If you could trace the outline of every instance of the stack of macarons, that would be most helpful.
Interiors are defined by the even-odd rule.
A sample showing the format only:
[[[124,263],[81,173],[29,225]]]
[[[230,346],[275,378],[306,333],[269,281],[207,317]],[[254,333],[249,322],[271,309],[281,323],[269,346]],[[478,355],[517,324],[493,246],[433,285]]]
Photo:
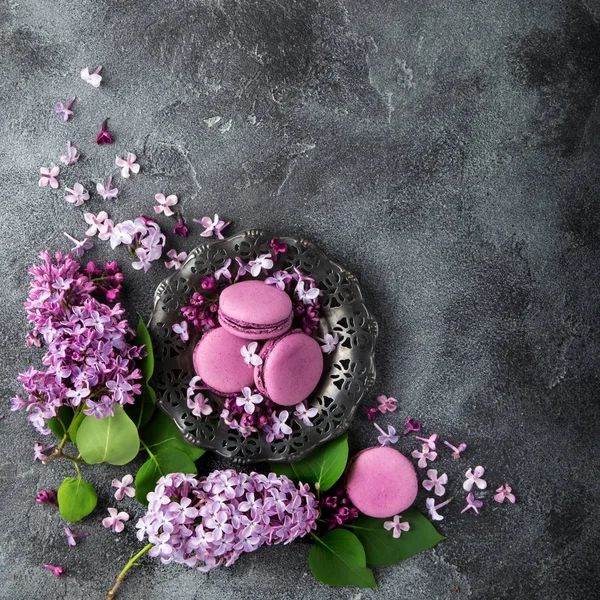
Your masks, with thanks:
[[[263,396],[282,406],[293,406],[308,398],[318,384],[323,371],[323,357],[319,343],[301,330],[292,330],[293,308],[289,295],[275,286],[260,280],[249,280],[232,284],[220,292],[218,318],[220,326],[205,333],[194,349],[193,360],[196,373],[207,387],[218,395],[227,396],[238,393],[245,387],[256,387]]]

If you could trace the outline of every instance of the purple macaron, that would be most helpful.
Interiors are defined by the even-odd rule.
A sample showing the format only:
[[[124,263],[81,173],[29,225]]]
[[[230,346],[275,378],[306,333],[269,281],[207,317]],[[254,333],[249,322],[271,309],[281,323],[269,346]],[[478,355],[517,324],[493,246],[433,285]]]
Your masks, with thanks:
[[[225,288],[220,295],[219,302],[218,317],[220,325],[232,334],[246,339],[257,340],[270,339],[279,336],[288,331],[292,323],[293,313],[292,302],[288,294],[274,286],[259,280],[250,280],[233,284]]]
[[[193,362],[196,373],[207,387],[216,393],[224,396],[239,392],[245,387],[252,387],[254,383],[254,369],[246,364],[241,353],[241,348],[251,341],[235,336],[222,327],[218,327],[205,333],[195,347],[193,355]]]
[[[292,406],[299,403],[308,398],[318,384],[323,371],[323,354],[317,341],[300,330],[294,330],[284,335],[267,342],[259,354],[263,361],[262,365],[255,366],[254,379],[256,386],[261,393],[269,398],[276,404],[284,406]]]

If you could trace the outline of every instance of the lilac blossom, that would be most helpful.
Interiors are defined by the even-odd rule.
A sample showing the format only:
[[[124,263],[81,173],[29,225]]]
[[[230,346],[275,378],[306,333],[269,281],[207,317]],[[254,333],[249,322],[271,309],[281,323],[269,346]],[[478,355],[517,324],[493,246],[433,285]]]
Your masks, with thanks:
[[[425,503],[428,512],[432,520],[436,521],[440,521],[445,518],[437,512],[441,508],[445,506],[450,502],[451,502],[452,498],[448,499],[442,503],[435,505],[435,498],[427,498]]]
[[[177,214],[170,207],[177,205],[178,199],[176,195],[170,195],[166,197],[163,193],[158,193],[154,196],[158,204],[153,207],[156,214],[163,214],[168,217]]]
[[[67,122],[74,113],[70,109],[70,108],[75,100],[75,97],[71,97],[67,102],[63,104],[63,103],[59,101],[53,111],[59,118],[62,122]]]
[[[112,176],[108,176],[106,186],[105,186],[100,182],[97,183],[96,186],[97,193],[105,200],[115,200],[119,192],[118,188],[112,188]]]
[[[165,267],[169,269],[179,269],[184,261],[187,259],[187,252],[183,251],[179,253],[174,249],[171,249],[165,254],[172,260],[168,261],[164,261]]]
[[[132,498],[135,496],[135,490],[131,485],[134,480],[132,474],[126,474],[121,480],[115,479],[112,480],[111,485],[117,489],[114,495],[115,499],[119,501],[125,496]]]
[[[352,505],[343,487],[339,487],[334,491],[331,490],[321,497],[320,505],[321,509],[321,519],[327,523],[327,530],[331,530],[359,517],[359,512],[357,508]]]
[[[300,420],[306,426],[314,426],[310,419],[316,417],[318,413],[318,409],[315,407],[308,408],[303,401],[295,406],[294,416]]]
[[[255,406],[263,401],[263,396],[257,393],[253,394],[251,389],[249,387],[245,387],[241,389],[242,396],[236,396],[236,405],[242,407],[247,414],[251,414],[255,411]]]
[[[113,144],[112,134],[107,130],[107,118],[102,122],[100,131],[96,137],[96,145]]]
[[[160,478],[154,491],[148,494],[149,505],[147,512],[137,523],[139,541],[146,537],[153,545],[148,554],[159,558],[164,563],[180,563],[205,573],[222,565],[231,566],[245,552],[251,552],[262,546],[280,543],[287,544],[315,529],[318,515],[318,503],[306,484],[296,487],[286,476],[238,473],[232,470],[215,471],[204,477],[175,473]]]
[[[231,283],[232,277],[231,272],[229,268],[232,262],[231,258],[228,258],[223,265],[223,266],[215,271],[214,278],[218,281],[222,277]]]
[[[246,365],[251,366],[258,366],[263,364],[263,360],[256,352],[258,346],[258,342],[254,341],[245,346],[242,346],[240,351]]]
[[[377,396],[377,401],[379,406],[377,407],[378,411],[384,414],[387,412],[393,412],[396,410],[398,401],[394,398],[390,397],[389,398],[384,395]]]
[[[34,462],[37,460],[42,461],[46,460],[48,457],[46,453],[53,448],[53,445],[43,445],[36,442],[34,444]]]
[[[453,445],[446,441],[444,441],[444,444],[452,450],[452,456],[454,460],[455,460],[459,459],[462,452],[466,450],[467,446],[467,444],[466,443],[462,443],[457,447],[453,446]]]
[[[269,247],[271,248],[274,260],[277,260],[279,254],[284,253],[288,251],[288,245],[284,242],[282,242],[275,238],[273,238],[269,243]]]
[[[250,272],[253,277],[257,277],[261,274],[262,270],[268,271],[269,269],[273,268],[274,264],[270,253],[257,256],[254,260],[249,261]]]
[[[121,176],[124,178],[129,178],[131,173],[137,174],[140,170],[140,165],[136,163],[137,158],[135,154],[128,152],[124,159],[118,156],[115,159],[115,163],[117,167],[121,168]],[[175,204],[177,199],[175,196]]]
[[[305,281],[300,280],[296,286],[295,291],[299,299],[303,301],[304,304],[309,304],[316,300],[323,293],[316,287],[310,287],[307,289],[305,289]]]
[[[197,328],[202,329],[206,331],[217,326],[217,321],[218,301],[208,298],[198,292],[194,292],[187,305],[180,308],[181,313],[190,324]]]
[[[110,507],[108,510],[110,517],[105,517],[102,521],[102,525],[106,528],[110,528],[113,532],[118,533],[122,532],[124,529],[124,522],[129,521],[129,515],[125,512],[118,512],[117,509]]]
[[[507,483],[497,489],[496,488],[496,493],[494,496],[494,500],[499,503],[503,503],[506,498],[510,503],[515,504],[516,499],[513,493],[512,495],[512,490],[511,486]]]
[[[58,578],[59,578],[64,574],[65,570],[62,566],[56,566],[48,564],[44,564],[44,567],[52,571],[53,575]]]
[[[321,349],[324,354],[329,354],[335,351],[339,342],[339,338],[337,334],[331,335],[333,334],[326,333],[322,339],[318,339],[317,341],[321,342]]]
[[[380,414],[378,409],[374,407],[372,407],[367,409],[367,418],[370,422],[374,422],[378,414]]]
[[[93,247],[93,243],[86,238],[81,241],[77,240],[65,232],[63,232],[66,237],[75,245],[71,250],[71,252],[80,258],[84,255],[85,252]]]
[[[437,453],[431,450],[427,444],[422,444],[422,451],[415,450],[411,453],[412,457],[419,459],[417,464],[419,468],[425,468],[427,465],[427,461],[434,461],[437,457]]]
[[[184,222],[182,217],[180,215],[177,222],[177,223],[173,231],[174,234],[183,237],[187,237],[188,233],[188,229]]]
[[[288,272],[284,271],[276,271],[270,276],[265,279],[265,283],[269,285],[274,285],[282,291],[285,291],[286,285],[292,278],[292,277]],[[274,259],[276,260],[276,255],[274,255]]]
[[[80,156],[76,147],[72,145],[69,140],[67,143],[67,149],[66,154],[60,156],[60,161],[66,165],[70,165],[74,164],[79,160]]]
[[[191,409],[193,415],[200,417],[207,416],[213,413],[213,408],[210,404],[207,398],[200,392],[188,397],[187,400],[187,405],[189,409]]]
[[[463,487],[465,491],[470,492],[474,484],[478,489],[482,490],[487,488],[487,482],[481,477],[485,474],[485,469],[481,466],[477,466],[474,470],[470,469],[465,473],[466,480],[463,483]]]
[[[416,439],[423,442],[429,449],[435,451],[436,449],[436,443],[439,437],[438,434],[434,434],[429,437],[430,438],[425,438],[417,436],[415,436],[415,440]]]
[[[90,227],[86,230],[85,235],[91,237],[96,235],[106,229],[106,225],[105,224],[108,218],[108,214],[104,211],[100,211],[97,216],[92,213],[84,213],[84,220]]]
[[[85,201],[89,200],[89,192],[79,183],[75,183],[72,189],[67,187],[64,189],[69,193],[65,196],[65,200],[70,203],[74,204],[75,206],[79,206],[83,205]]]
[[[479,514],[479,510],[483,505],[483,501],[475,499],[473,494],[471,491],[466,498],[467,504],[460,513],[462,514],[471,509],[477,514]]]
[[[52,189],[56,189],[60,186],[57,178],[60,172],[60,168],[55,166],[50,169],[43,167],[40,168],[40,172],[41,176],[39,180],[39,187],[45,187],[49,184]]]
[[[47,504],[58,508],[57,492],[52,489],[48,490],[43,490],[39,492],[35,499],[36,502],[40,504]]]
[[[406,428],[402,434],[406,435],[411,432],[419,432],[421,428],[421,424],[409,416],[406,420]]]
[[[81,70],[80,75],[81,79],[95,88],[97,88],[101,85],[102,78],[99,74],[103,66],[99,66],[92,74],[87,67]]]
[[[407,522],[401,522],[401,515],[395,515],[391,521],[385,521],[383,525],[384,529],[388,531],[393,530],[393,538],[400,538],[403,531],[405,532],[410,530],[410,524]]]
[[[241,258],[238,255],[234,258],[238,265],[238,268],[235,280],[236,281],[248,273],[250,273],[251,269],[249,265],[243,262]]]
[[[193,220],[205,228],[206,229],[199,234],[203,237],[212,237],[213,235],[219,239],[224,239],[221,231],[228,226],[231,222],[226,222],[218,218],[220,217],[216,213],[211,221],[210,217],[206,216],[199,220],[195,219]]]
[[[71,531],[69,527],[64,527],[64,531],[67,537],[67,544],[72,547],[77,545],[76,539],[86,537],[90,534],[83,532],[79,533],[75,533]]]
[[[376,423],[375,426],[381,434],[378,438],[379,445],[386,446],[396,444],[399,440],[399,435],[396,434],[396,429],[392,426],[388,424],[388,431],[386,432]]]
[[[441,497],[445,494],[445,486],[448,482],[448,478],[447,474],[443,474],[438,477],[438,472],[434,469],[429,469],[427,472],[427,479],[422,482],[422,486],[428,491],[434,490],[434,494]]]

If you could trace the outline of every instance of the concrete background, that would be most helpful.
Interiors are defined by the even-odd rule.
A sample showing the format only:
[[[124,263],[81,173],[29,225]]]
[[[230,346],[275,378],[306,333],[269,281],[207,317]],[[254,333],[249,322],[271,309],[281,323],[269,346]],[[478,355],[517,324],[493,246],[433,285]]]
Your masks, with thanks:
[[[265,548],[207,576],[149,559],[126,578],[120,599],[327,599],[591,598],[598,584],[598,321],[600,88],[600,1],[596,0],[287,0],[131,0],[0,0],[0,242],[2,250],[0,319],[2,408],[0,597],[8,599],[102,599],[123,564],[139,546],[131,523],[121,536],[103,529],[99,522],[113,502],[110,480],[128,470],[109,467],[87,468],[84,474],[99,488],[99,508],[75,529],[91,532],[79,548],[67,548],[59,514],[32,501],[38,490],[58,486],[70,466],[32,464],[32,444],[39,439],[22,414],[9,413],[8,399],[21,390],[15,376],[37,357],[22,342],[27,329],[22,304],[28,289],[27,269],[42,248],[69,249],[63,230],[77,237],[85,231],[82,212],[106,209],[115,221],[151,213],[155,192],[177,193],[187,220],[217,213],[235,222],[229,232],[255,226],[310,237],[332,257],[356,273],[381,327],[376,392],[396,396],[400,410],[379,422],[398,425],[409,415],[422,421],[427,431],[470,447],[457,465],[445,456],[436,465],[451,475],[450,492],[458,495],[440,526],[448,541],[398,566],[375,570],[380,590],[328,589],[314,581],[307,568],[308,544]],[[63,201],[64,187],[78,181],[90,187],[113,169],[115,154],[137,153],[142,172],[128,181],[118,180],[119,202],[109,205],[96,196],[77,209]],[[132,271],[125,252],[100,242],[85,258],[120,260],[127,277],[126,307],[149,315],[153,290],[168,271],[158,263],[145,275]],[[492,488],[510,481],[519,501],[515,506],[496,505],[489,494],[482,515],[462,515],[461,473],[480,463]],[[57,162],[69,139],[82,151],[83,160],[62,172],[58,191],[37,188],[39,168]],[[355,451],[376,442],[374,429],[362,415],[350,430]],[[76,94],[75,117],[64,125],[51,113],[55,103]],[[94,89],[78,79],[80,68],[104,64],[102,88]],[[97,148],[93,138],[107,116],[116,144]],[[186,240],[169,238],[169,247],[190,250],[198,243],[198,225]],[[41,566],[45,561],[66,566],[68,575],[57,581]],[[207,127],[203,120],[215,116],[231,127]],[[133,502],[121,504],[134,517],[139,511]],[[399,449],[409,452],[416,443],[404,439]]]

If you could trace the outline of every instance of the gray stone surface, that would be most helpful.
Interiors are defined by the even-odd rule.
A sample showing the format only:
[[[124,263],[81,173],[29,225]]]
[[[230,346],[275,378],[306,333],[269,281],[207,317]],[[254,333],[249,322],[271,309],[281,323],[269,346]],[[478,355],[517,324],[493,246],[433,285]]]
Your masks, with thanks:
[[[63,202],[64,187],[78,181],[90,186],[113,169],[115,153],[136,152],[143,172],[119,184],[119,203],[109,206],[96,196],[84,208],[95,212],[107,208],[116,221],[150,212],[155,192],[177,193],[187,219],[217,212],[235,222],[232,231],[255,226],[309,237],[358,276],[381,326],[377,390],[399,398],[400,410],[380,422],[398,425],[408,415],[421,419],[427,431],[470,447],[458,465],[443,457],[437,465],[451,475],[451,491],[457,495],[439,528],[450,538],[439,547],[395,567],[376,569],[380,590],[327,589],[314,581],[307,568],[307,544],[263,549],[207,576],[148,560],[125,580],[121,599],[318,599],[592,598],[597,587],[598,417],[599,226],[600,72],[599,0],[304,0],[67,1],[0,0],[0,170],[0,225],[2,298],[0,316],[2,411],[0,597],[8,599],[102,599],[125,560],[139,547],[132,523],[121,536],[105,531],[99,523],[105,508],[113,504],[109,482],[125,470],[102,466],[85,470],[100,492],[99,508],[80,527],[91,534],[76,550],[66,547],[59,514],[32,502],[36,491],[58,485],[69,466],[32,464],[32,444],[38,438],[22,415],[8,412],[8,399],[20,390],[15,375],[37,357],[22,343],[27,328],[22,307],[28,284],[27,270],[41,248],[69,249],[62,232],[83,236],[82,210]],[[461,471],[484,464],[491,487],[509,480],[519,499],[514,507],[488,501],[481,516],[462,515]],[[127,309],[149,314],[153,289],[167,272],[158,264],[145,276],[131,270],[124,252],[99,243],[88,256],[92,259],[119,259],[127,276]],[[37,188],[38,167],[56,162],[69,139],[80,148],[84,159],[61,174],[59,191]],[[375,443],[374,428],[361,416],[350,430],[353,450]],[[76,94],[75,117],[64,125],[50,111],[55,103]],[[96,90],[80,81],[79,69],[104,64],[104,84]],[[116,141],[112,147],[96,147],[93,138],[106,116]],[[186,241],[169,236],[169,244],[189,251],[199,240],[197,226]],[[44,562],[63,564],[69,573],[58,581],[41,567]],[[207,127],[203,120],[215,115],[229,128]],[[399,448],[411,451],[415,443],[404,438]]]

